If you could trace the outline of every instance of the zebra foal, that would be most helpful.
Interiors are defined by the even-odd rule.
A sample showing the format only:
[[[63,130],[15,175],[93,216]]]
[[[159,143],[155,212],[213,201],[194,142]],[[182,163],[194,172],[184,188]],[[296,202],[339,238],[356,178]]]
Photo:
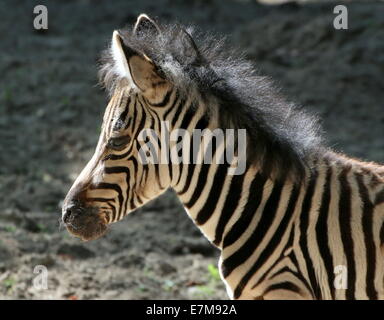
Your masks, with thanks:
[[[129,213],[170,188],[175,190],[189,215],[207,238],[222,251],[218,267],[231,299],[384,299],[383,223],[384,213],[384,166],[352,159],[328,149],[322,140],[317,120],[283,99],[267,79],[256,74],[252,65],[225,49],[213,39],[177,25],[159,25],[145,15],[140,15],[133,29],[114,31],[110,48],[106,51],[100,71],[100,78],[111,97],[104,116],[101,133],[94,155],[72,186],[64,201],[62,218],[69,232],[85,240],[95,239],[105,233],[109,224],[120,220]],[[169,161],[172,147],[175,155],[194,143],[198,154],[183,156],[181,161]],[[165,127],[170,131],[179,130],[173,139],[158,139]],[[194,130],[210,132],[209,136],[192,141]],[[245,162],[244,169],[234,174],[228,174],[242,158]],[[220,136],[218,129],[237,131],[233,137]],[[206,155],[213,161],[207,162],[191,161]],[[240,128],[246,131],[245,141],[240,139]],[[168,160],[161,162],[157,149]],[[231,147],[233,156],[227,156]]]

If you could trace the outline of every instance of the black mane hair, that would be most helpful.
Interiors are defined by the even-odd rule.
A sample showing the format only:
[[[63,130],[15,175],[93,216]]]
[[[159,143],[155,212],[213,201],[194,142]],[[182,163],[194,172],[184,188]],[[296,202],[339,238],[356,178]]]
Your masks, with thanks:
[[[181,93],[196,95],[196,99],[205,99],[209,108],[219,108],[220,124],[222,128],[231,128],[246,129],[248,138],[247,150],[248,158],[259,166],[263,173],[273,178],[283,178],[289,175],[297,182],[304,176],[305,168],[309,166],[309,156],[323,149],[320,126],[316,117],[309,115],[296,105],[287,101],[274,86],[268,78],[259,75],[252,64],[246,61],[238,51],[228,49],[223,38],[205,34],[192,28],[185,29],[176,23],[171,25],[159,25],[162,34],[157,34],[153,29],[141,30],[139,34],[134,34],[130,28],[120,31],[124,44],[139,53],[143,53],[153,61],[161,74],[178,88]],[[100,70],[100,81],[111,94],[122,79],[116,71],[111,50],[107,49],[104,53]]]

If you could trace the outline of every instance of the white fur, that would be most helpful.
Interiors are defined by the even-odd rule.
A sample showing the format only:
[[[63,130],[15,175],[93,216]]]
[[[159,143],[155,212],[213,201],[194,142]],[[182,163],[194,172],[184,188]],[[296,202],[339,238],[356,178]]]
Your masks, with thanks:
[[[134,85],[126,57],[122,48],[121,38],[117,30],[116,29],[113,33],[111,47],[111,52],[113,57],[114,63],[113,67],[114,71],[113,72],[121,78],[125,78],[129,80],[129,81],[132,86]]]

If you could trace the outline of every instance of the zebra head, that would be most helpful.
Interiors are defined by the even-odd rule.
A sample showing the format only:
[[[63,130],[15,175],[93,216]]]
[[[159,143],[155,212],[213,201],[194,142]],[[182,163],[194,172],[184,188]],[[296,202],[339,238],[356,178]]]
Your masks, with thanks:
[[[89,240],[97,238],[105,233],[108,224],[118,221],[128,213],[164,192],[170,185],[169,165],[143,164],[139,157],[140,145],[137,138],[144,128],[158,129],[168,113],[167,108],[176,94],[170,81],[165,78],[156,64],[139,48],[135,47],[134,43],[140,43],[142,37],[160,38],[160,29],[154,22],[145,15],[140,15],[131,33],[123,35],[120,31],[114,31],[110,48],[107,52],[109,61],[105,63],[101,71],[104,82],[109,88],[111,98],[104,115],[101,133],[94,155],[73,184],[64,201],[62,219],[68,230],[73,234],[85,240]]]
[[[133,29],[114,31],[110,47],[106,52],[100,72],[101,81],[108,90],[111,98],[105,112],[99,141],[93,156],[74,183],[64,201],[62,219],[69,231],[85,240],[97,238],[105,232],[108,224],[121,220],[126,214],[155,198],[171,186],[189,211],[194,206],[200,193],[191,189],[202,190],[203,180],[196,184],[195,177],[200,175],[212,183],[213,177],[223,177],[229,174],[235,162],[258,167],[263,174],[277,179],[288,173],[300,178],[303,171],[303,158],[310,148],[318,143],[315,119],[298,112],[290,112],[296,108],[274,93],[273,87],[266,78],[258,75],[251,64],[238,57],[235,51],[228,50],[216,36],[207,36],[176,25],[158,25],[145,15],[140,15]],[[180,146],[181,141],[182,159],[176,162],[167,160],[173,149],[172,143]],[[173,133],[177,130],[176,139],[156,140],[166,131]],[[195,159],[210,153],[212,162],[196,163]],[[236,130],[235,138],[219,136],[223,130]],[[208,137],[195,140],[194,131],[208,132]],[[183,137],[183,132],[193,139]],[[225,155],[225,162],[218,161]],[[239,133],[246,131],[246,136]]]

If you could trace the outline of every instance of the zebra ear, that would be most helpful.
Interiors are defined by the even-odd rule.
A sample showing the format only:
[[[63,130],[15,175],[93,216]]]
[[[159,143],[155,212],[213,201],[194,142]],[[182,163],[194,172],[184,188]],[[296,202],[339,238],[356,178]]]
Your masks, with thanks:
[[[137,37],[139,37],[145,33],[149,33],[153,35],[159,35],[160,33],[160,29],[156,23],[145,14],[140,14],[136,22],[134,27],[133,32]]]
[[[123,41],[118,31],[114,30],[112,38],[111,51],[114,62],[114,68],[116,73],[121,77],[130,79],[130,75],[128,63],[126,57],[126,55],[123,44]]]
[[[118,31],[114,31],[112,42],[112,53],[115,64],[116,72],[120,77],[127,78],[130,83],[144,93],[148,93],[152,89],[166,84],[166,81],[157,73],[155,64],[145,55],[138,52],[126,45],[124,43]]]
[[[128,62],[131,78],[134,82],[135,86],[145,93],[152,89],[156,86],[165,83],[165,80],[163,79],[157,74],[155,65],[153,63],[149,58],[144,55],[143,56],[137,55],[133,55],[128,58]]]
[[[179,57],[178,57],[183,64],[191,65],[196,64],[201,64],[203,60],[201,55],[191,35],[185,29],[181,28],[176,36],[175,42]]]

